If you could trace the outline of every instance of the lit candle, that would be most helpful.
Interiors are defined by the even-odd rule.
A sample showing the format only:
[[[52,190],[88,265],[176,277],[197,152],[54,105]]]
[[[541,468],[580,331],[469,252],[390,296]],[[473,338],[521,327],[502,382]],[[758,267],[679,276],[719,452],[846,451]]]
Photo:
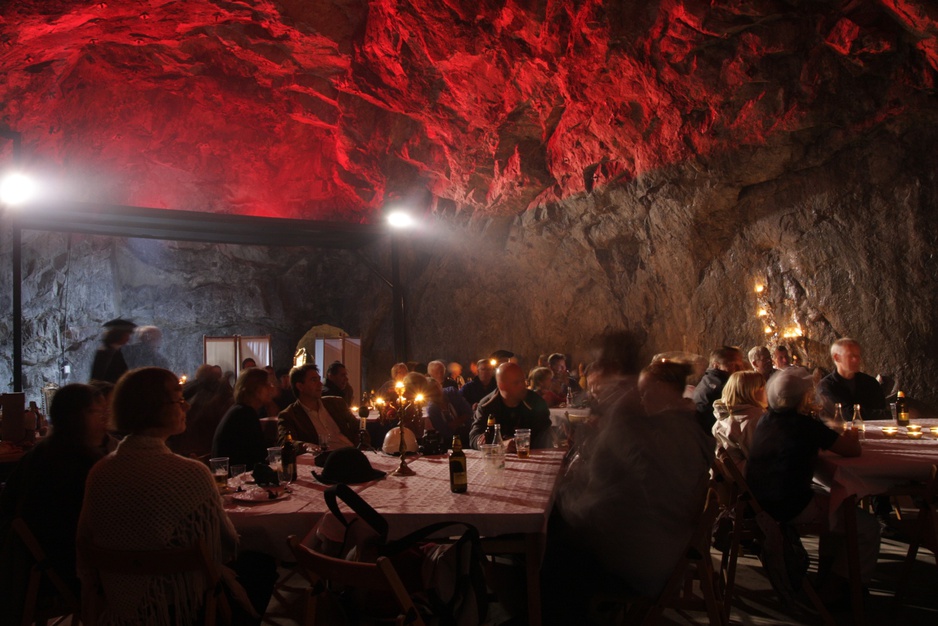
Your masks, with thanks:
[[[419,404],[423,402],[424,398],[423,394],[418,394],[414,397],[415,403]]]
[[[898,431],[898,428],[894,426],[884,426],[882,430],[883,435],[890,438],[895,437]]]
[[[186,375],[182,375],[179,379],[179,383],[180,385],[184,385],[185,384],[187,380],[187,376]]]
[[[930,428],[931,433],[936,436],[938,436],[938,426],[934,426]]]
[[[357,406],[353,406],[349,408],[351,410],[353,414],[357,414],[359,409],[359,407]]]
[[[757,314],[759,317],[763,317],[767,315],[767,310],[763,308],[758,310]]]
[[[914,424],[909,424],[907,427],[907,434],[909,438],[914,439],[920,439],[923,434],[920,425]]]
[[[764,290],[764,285],[760,284],[757,284],[755,287],[755,293],[762,293]]]

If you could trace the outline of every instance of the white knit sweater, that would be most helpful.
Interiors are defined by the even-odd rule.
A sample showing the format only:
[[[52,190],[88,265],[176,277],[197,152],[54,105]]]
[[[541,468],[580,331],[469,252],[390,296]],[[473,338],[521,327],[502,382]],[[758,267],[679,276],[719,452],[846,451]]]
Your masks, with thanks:
[[[222,563],[226,552],[233,551],[238,537],[223,508],[223,504],[208,468],[199,462],[173,454],[161,439],[132,435],[122,441],[117,450],[98,462],[89,473],[78,531],[79,540],[89,539],[101,547],[125,550],[154,550],[173,547],[187,547],[203,537],[215,562]],[[101,577],[108,601],[100,623],[121,625],[140,624],[170,626],[171,614],[176,624],[193,624],[200,608],[203,589],[200,575],[180,575],[155,578],[107,575]],[[89,573],[82,571],[79,554],[79,576],[85,579]]]

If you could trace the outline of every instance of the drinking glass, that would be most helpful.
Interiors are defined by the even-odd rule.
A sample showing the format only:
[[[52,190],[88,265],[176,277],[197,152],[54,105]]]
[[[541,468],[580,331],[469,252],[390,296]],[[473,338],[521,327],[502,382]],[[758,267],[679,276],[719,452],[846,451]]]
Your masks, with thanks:
[[[243,475],[246,471],[246,465],[232,465],[230,468],[231,479],[230,480],[230,486],[236,489],[242,486],[244,480]]]
[[[530,456],[531,434],[531,429],[515,429],[514,441],[518,458],[527,458]]]
[[[280,483],[286,482],[284,475],[281,459],[281,447],[272,447],[268,448],[268,462],[271,468],[277,472]]]
[[[227,487],[227,483],[229,471],[229,457],[218,457],[209,459],[210,468],[214,478],[217,487],[221,490]]]
[[[897,404],[895,403],[890,403],[889,406],[890,411],[893,422],[898,422],[897,411]]]
[[[496,485],[500,485],[503,481],[504,467],[504,454],[502,446],[495,444],[484,444],[480,446],[483,457],[484,467],[484,473],[494,479],[493,481]]]

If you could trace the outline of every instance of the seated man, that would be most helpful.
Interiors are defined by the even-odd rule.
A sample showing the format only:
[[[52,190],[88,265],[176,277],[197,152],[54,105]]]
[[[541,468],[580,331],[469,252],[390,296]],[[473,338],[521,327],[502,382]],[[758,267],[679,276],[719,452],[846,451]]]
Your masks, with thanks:
[[[354,392],[352,387],[349,383],[349,377],[347,369],[341,361],[335,361],[326,369],[326,381],[323,386],[322,397],[330,397],[334,396],[341,397],[350,406],[354,405]]]
[[[862,351],[858,342],[850,338],[840,338],[831,345],[830,352],[836,370],[825,377],[818,383],[817,394],[825,415],[834,416],[834,404],[841,403],[844,419],[849,420],[853,417],[853,405],[860,404],[864,419],[887,419],[885,397],[882,387],[876,379],[860,371],[862,360]]]
[[[742,353],[739,348],[731,346],[723,346],[711,352],[709,367],[695,389],[693,395],[693,401],[696,406],[698,420],[706,432],[710,433],[715,420],[713,413],[713,403],[721,397],[723,389],[731,374],[745,369]]]
[[[447,376],[447,370],[446,365],[443,361],[435,360],[427,364],[427,375],[438,383],[443,389],[450,388],[458,388],[456,381]]]
[[[767,347],[763,346],[756,346],[751,348],[748,354],[748,358],[753,370],[762,374],[762,375],[767,382],[777,370],[774,368],[771,354]]]
[[[494,375],[494,368],[490,361],[486,359],[482,359],[477,362],[477,376],[465,384],[460,390],[462,396],[469,403],[474,411],[481,399],[495,391],[496,385]]]
[[[499,366],[496,375],[497,390],[482,399],[475,410],[473,422],[469,435],[471,448],[479,449],[486,429],[488,417],[493,416],[496,423],[501,425],[502,437],[507,440],[512,439],[516,428],[531,428],[531,448],[542,448],[551,447],[550,429],[551,423],[549,410],[544,400],[535,392],[526,388],[524,372],[518,364],[507,362]],[[514,451],[514,445],[512,440],[507,447],[509,452]]]
[[[791,356],[788,349],[784,344],[781,344],[776,347],[772,357],[773,364],[776,370],[786,369],[792,365],[791,360]]]
[[[841,456],[852,457],[861,455],[861,447],[855,430],[840,435],[808,415],[813,398],[812,376],[801,368],[788,368],[775,375],[767,386],[769,410],[760,420],[752,439],[746,472],[747,480],[756,499],[773,518],[780,522],[829,524],[830,493],[813,483],[814,468],[820,449],[829,450]],[[879,551],[879,521],[864,510],[856,510],[856,517],[861,574],[864,584],[869,584]],[[831,549],[820,548],[821,554],[830,554],[833,560],[831,571],[834,576],[825,586],[845,589],[849,574],[842,516],[838,515],[837,524],[821,537],[822,544],[832,543]]]
[[[323,387],[317,366],[312,362],[291,369],[290,380],[297,400],[278,415],[278,444],[282,445],[289,431],[297,444],[309,444],[327,446],[332,449],[355,446],[358,439],[358,421],[352,414],[344,400],[339,397],[321,397]]]
[[[566,402],[568,391],[574,394],[579,393],[581,389],[577,378],[571,375],[568,370],[565,355],[558,353],[553,353],[548,358],[548,366],[553,373],[553,378],[551,388],[552,391]]]

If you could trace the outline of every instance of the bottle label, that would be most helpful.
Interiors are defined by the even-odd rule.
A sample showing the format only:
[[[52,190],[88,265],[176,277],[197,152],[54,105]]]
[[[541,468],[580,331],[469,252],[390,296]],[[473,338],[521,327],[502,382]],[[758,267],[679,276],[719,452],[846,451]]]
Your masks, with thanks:
[[[465,457],[450,458],[450,469],[452,485],[454,487],[467,486],[467,475],[466,462]]]

